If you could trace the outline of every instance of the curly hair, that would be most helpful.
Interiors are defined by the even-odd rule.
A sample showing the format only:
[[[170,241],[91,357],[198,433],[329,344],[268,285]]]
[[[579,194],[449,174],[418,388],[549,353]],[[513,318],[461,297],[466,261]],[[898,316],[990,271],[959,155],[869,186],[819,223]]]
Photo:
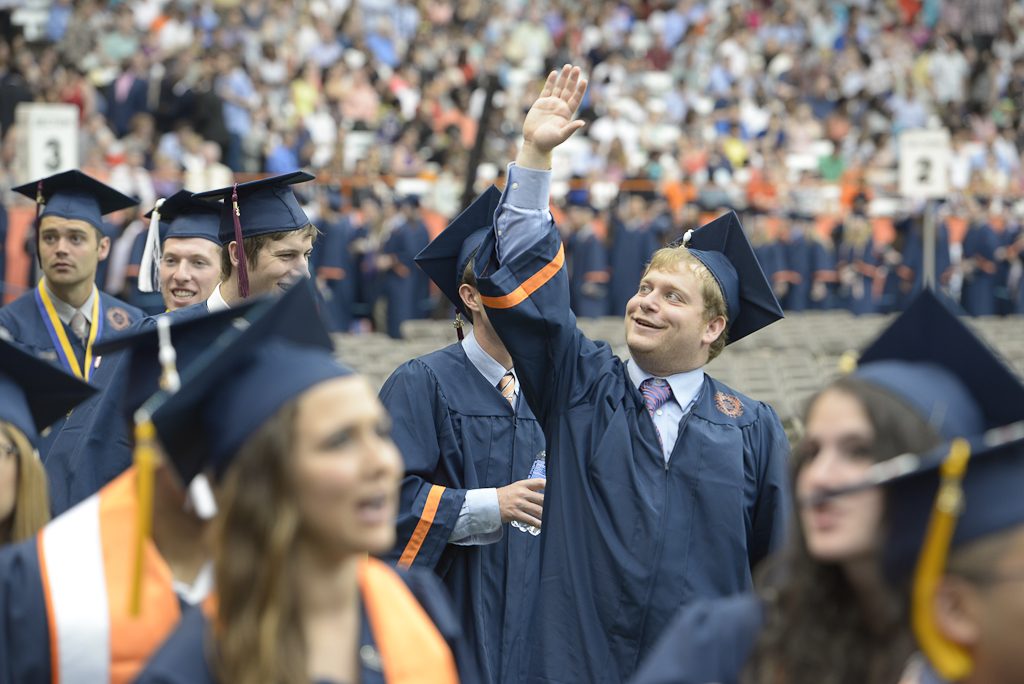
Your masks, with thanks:
[[[740,680],[745,683],[790,684],[809,682],[824,684],[871,684],[897,681],[914,648],[905,606],[895,590],[885,603],[891,610],[870,620],[840,565],[812,559],[798,523],[787,551],[758,571],[759,592],[766,602],[766,622]],[[809,400],[805,416],[825,392],[842,392],[860,401],[875,432],[872,454],[878,462],[908,452],[922,452],[940,443],[939,435],[905,402],[884,390],[851,376],[835,381]],[[793,484],[810,455],[798,446],[794,451],[791,478]]]

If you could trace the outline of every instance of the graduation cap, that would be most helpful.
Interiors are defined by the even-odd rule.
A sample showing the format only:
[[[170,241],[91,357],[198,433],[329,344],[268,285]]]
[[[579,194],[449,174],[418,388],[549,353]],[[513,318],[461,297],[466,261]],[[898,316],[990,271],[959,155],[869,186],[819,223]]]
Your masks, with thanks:
[[[934,593],[946,570],[949,553],[970,543],[1015,528],[1024,529],[1024,498],[1020,493],[1020,484],[1024,479],[1024,421],[991,430],[970,440],[959,438],[920,459],[917,465],[883,482],[889,525],[883,548],[883,566],[886,576],[899,587],[911,579],[911,618],[913,630],[922,650],[938,673],[947,681],[961,681],[969,675],[973,667],[972,658],[962,647],[947,640],[936,628],[933,612]],[[998,577],[976,577],[981,582]]]
[[[69,170],[13,188],[13,190],[35,201],[37,221],[50,215],[70,220],[82,220],[102,232],[103,228],[102,215],[137,205],[137,200],[77,170]]]
[[[0,339],[0,419],[9,423],[21,431],[33,446],[37,446],[40,433],[96,392],[95,388],[49,363],[39,359],[7,341]]]
[[[1024,387],[1009,368],[930,290],[923,290],[906,309],[861,355],[854,375],[881,387],[904,399],[944,438],[976,435],[985,430],[1024,419]]]
[[[243,330],[231,329],[219,336],[183,374],[180,390],[173,394],[163,392],[153,397],[151,419],[161,443],[183,482],[187,484],[208,468],[219,478],[245,441],[284,404],[319,382],[351,374],[351,370],[334,360],[332,341],[319,315],[310,282],[297,284],[275,301],[262,302],[246,317],[251,324]]]
[[[157,200],[155,207],[145,214],[145,218],[151,219],[144,250],[140,263],[139,290],[143,292],[159,292],[159,278],[158,265],[161,260],[163,242],[169,238],[200,238],[208,240],[220,246],[219,232],[220,216],[220,207],[213,203],[193,198],[192,191],[180,190],[169,198]]]
[[[453,304],[459,313],[468,316],[458,292],[467,263],[476,252],[493,223],[493,218],[502,194],[493,184],[480,195],[465,209],[430,243],[415,257],[415,261]],[[457,317],[456,325],[461,340],[461,321]]]
[[[233,241],[238,242],[239,276],[239,293],[243,298],[248,297],[248,273],[242,243],[244,238],[280,232],[299,230],[310,222],[290,186],[316,179],[313,175],[300,171],[288,173],[195,194],[195,198],[205,199],[224,198],[220,210],[219,240],[224,247]]]
[[[783,312],[744,232],[735,212],[730,211],[699,228],[687,231],[680,243],[709,270],[718,284],[726,303],[728,323],[728,342],[732,343],[784,317]]]
[[[122,407],[127,416],[132,416],[146,400],[160,389],[161,364],[159,357],[160,344],[156,318],[143,319],[140,326],[116,335],[105,337],[95,345],[94,352],[98,356],[126,349],[130,355],[130,361]],[[177,368],[187,369],[225,332],[235,327],[248,327],[247,315],[264,299],[254,299],[242,303],[238,306],[212,313],[207,313],[177,321],[172,318],[169,332],[170,342],[175,350],[175,361]]]

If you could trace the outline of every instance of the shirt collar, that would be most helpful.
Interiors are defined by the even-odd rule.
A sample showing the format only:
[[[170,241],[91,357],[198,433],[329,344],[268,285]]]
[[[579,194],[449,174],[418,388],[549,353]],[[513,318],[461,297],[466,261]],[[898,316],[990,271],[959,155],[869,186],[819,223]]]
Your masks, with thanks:
[[[474,366],[492,386],[496,386],[507,371],[503,366],[486,352],[475,338],[474,332],[471,328],[461,343],[464,352]]]
[[[685,410],[695,401],[704,381],[705,373],[702,367],[671,375],[664,378],[669,384],[672,390],[672,398]],[[639,391],[642,382],[648,378],[659,377],[645,371],[631,358],[627,362],[627,369],[631,381]]]
[[[223,283],[219,283],[206,302],[209,314],[229,309],[230,306],[223,297],[221,293],[221,288]]]
[[[94,286],[87,299],[79,309],[75,307],[56,296],[48,286],[44,277],[43,281],[44,286],[53,304],[59,319],[65,324],[69,324],[76,311],[80,311],[91,326],[92,322],[92,309],[97,293],[97,288]]]
[[[191,585],[174,578],[172,584],[174,590],[178,597],[190,605],[198,605],[202,603],[213,588],[214,578],[214,571],[213,562],[205,562]]]

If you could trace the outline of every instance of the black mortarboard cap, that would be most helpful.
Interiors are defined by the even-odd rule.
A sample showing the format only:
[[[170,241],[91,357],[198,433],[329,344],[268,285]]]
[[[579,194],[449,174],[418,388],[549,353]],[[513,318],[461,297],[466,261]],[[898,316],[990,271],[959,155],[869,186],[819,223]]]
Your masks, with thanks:
[[[98,230],[103,231],[102,215],[137,205],[139,201],[77,170],[69,170],[13,188],[13,190],[37,202],[37,213],[41,204],[43,206],[40,217],[53,216],[71,220],[81,220],[91,225]]]

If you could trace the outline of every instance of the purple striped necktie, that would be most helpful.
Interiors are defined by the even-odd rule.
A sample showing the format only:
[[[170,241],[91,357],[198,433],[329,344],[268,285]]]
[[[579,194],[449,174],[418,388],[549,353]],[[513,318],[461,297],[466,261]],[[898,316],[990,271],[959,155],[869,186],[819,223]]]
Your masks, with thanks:
[[[664,405],[672,395],[672,391],[670,386],[667,381],[661,378],[652,377],[644,380],[640,386],[640,390],[643,396],[646,407],[649,413],[653,417],[656,411]]]

